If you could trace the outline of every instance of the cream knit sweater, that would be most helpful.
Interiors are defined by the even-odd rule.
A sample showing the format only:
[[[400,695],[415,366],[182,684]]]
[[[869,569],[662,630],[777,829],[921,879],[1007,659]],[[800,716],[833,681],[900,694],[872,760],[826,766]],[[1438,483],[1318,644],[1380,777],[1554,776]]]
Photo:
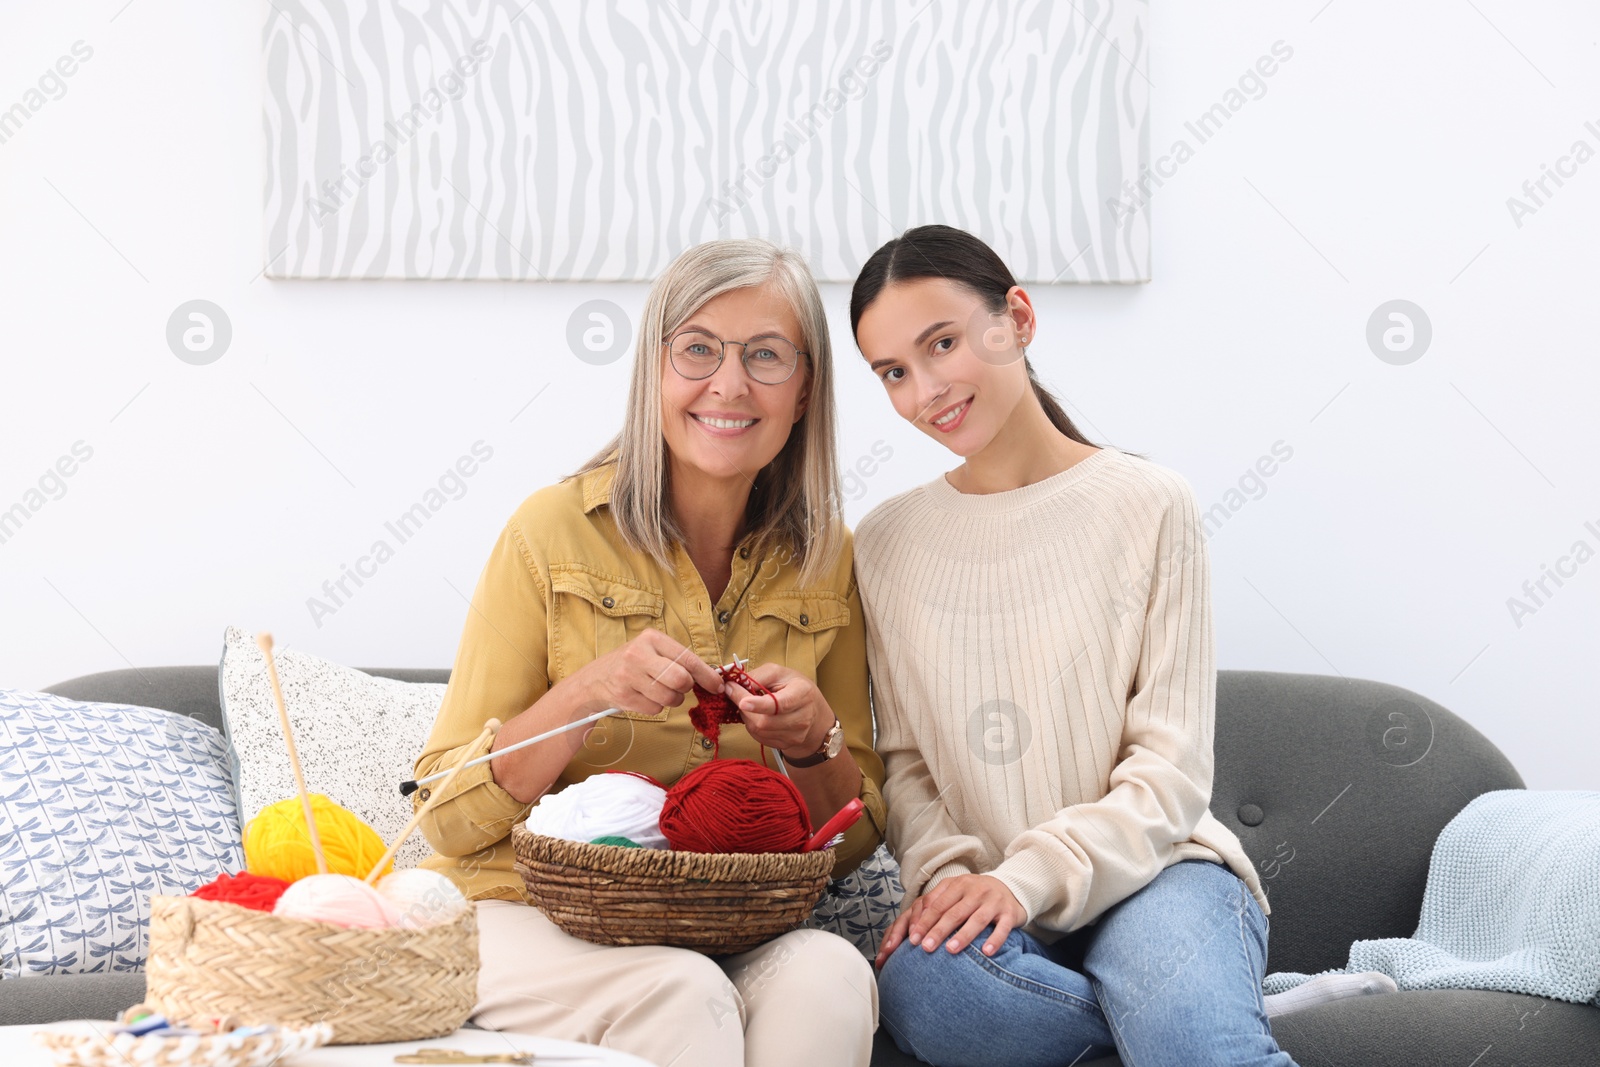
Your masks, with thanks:
[[[989,495],[960,494],[943,477],[884,502],[860,522],[855,535],[855,562],[865,611],[878,745],[887,767],[888,842],[900,861],[908,901],[951,873],[988,873],[1005,883],[1028,913],[1027,931],[1048,942],[1090,923],[1176,862],[1193,857],[1228,864],[1270,914],[1257,873],[1235,835],[1211,815],[1215,682],[1208,557],[1198,509],[1186,480],[1165,467],[1107,448],[1036,484]]]

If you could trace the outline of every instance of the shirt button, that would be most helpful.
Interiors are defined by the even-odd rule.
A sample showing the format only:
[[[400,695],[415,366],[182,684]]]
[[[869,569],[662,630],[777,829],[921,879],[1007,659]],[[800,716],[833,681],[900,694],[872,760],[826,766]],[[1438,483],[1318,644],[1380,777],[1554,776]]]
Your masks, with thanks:
[[[602,599],[602,603],[605,608],[609,609],[615,606],[614,598],[607,596]]]
[[[721,625],[726,625],[730,620],[730,613],[725,610],[718,614],[718,620]]]
[[[748,559],[750,555],[750,550],[748,546],[740,548],[739,555],[741,559]]]
[[[426,802],[430,799],[431,791],[427,788],[422,788],[418,794],[420,800]]]
[[[708,737],[701,737],[700,744],[702,748],[708,750],[713,747],[713,743]]]
[[[799,621],[802,626],[809,625],[809,618],[807,614],[802,613],[799,617]]]

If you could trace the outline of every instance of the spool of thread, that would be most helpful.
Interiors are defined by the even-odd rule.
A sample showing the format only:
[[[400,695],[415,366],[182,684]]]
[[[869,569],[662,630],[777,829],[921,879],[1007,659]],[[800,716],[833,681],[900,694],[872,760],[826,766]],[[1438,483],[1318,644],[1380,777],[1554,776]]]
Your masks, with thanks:
[[[245,828],[243,838],[247,869],[250,873],[278,878],[292,883],[318,872],[301,802],[297,796],[264,807]],[[376,831],[351,812],[321,794],[310,794],[315,822],[330,873],[365,877],[386,851],[385,844]],[[384,870],[392,870],[392,862]]]
[[[683,777],[668,790],[659,821],[660,830],[674,850],[707,853],[786,853],[802,851],[810,838],[810,821],[805,802],[795,785],[786,776],[749,760],[712,760]]]
[[[409,929],[419,929],[450,922],[469,907],[466,898],[449,878],[432,870],[414,868],[391,873],[378,882],[376,889],[391,905],[397,916],[396,926]]]
[[[398,917],[389,901],[374,888],[351,874],[310,874],[291,884],[279,898],[273,910],[275,915],[306,921],[322,922],[349,928],[380,929],[396,926]]]
[[[629,772],[606,772],[594,775],[541,798],[527,816],[526,827],[530,832],[571,841],[590,842],[599,837],[616,836],[628,838],[642,847],[664,849],[669,846],[658,825],[667,793],[660,784],[646,776]]]
[[[271,912],[280,896],[287,890],[289,883],[276,877],[257,875],[246,871],[231,875],[227,873],[220,874],[216,879],[195,889],[189,896],[201,899],[229,903],[259,911]]]

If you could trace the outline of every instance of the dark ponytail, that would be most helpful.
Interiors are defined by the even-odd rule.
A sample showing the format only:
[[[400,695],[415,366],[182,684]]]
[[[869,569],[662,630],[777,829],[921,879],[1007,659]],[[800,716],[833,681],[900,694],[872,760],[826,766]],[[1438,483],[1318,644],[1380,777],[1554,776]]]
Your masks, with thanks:
[[[918,226],[887,242],[870,256],[853,285],[850,306],[852,331],[855,335],[862,315],[888,285],[900,281],[938,276],[965,287],[979,296],[992,314],[1005,311],[1007,292],[1018,283],[1001,258],[984,241],[962,230],[940,224]],[[1024,366],[1035,395],[1054,428],[1073,441],[1099,448],[1079,431],[1056,397],[1041,384],[1030,361],[1024,356]]]

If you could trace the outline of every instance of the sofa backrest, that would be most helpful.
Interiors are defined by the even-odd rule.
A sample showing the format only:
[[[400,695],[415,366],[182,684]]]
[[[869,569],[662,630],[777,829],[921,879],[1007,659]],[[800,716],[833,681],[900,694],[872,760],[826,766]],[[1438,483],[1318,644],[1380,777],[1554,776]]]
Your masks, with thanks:
[[[1213,814],[1236,833],[1257,867],[1272,907],[1268,970],[1313,972],[1346,964],[1351,941],[1414,934],[1432,848],[1442,827],[1473,798],[1490,790],[1525,787],[1515,769],[1493,744],[1453,713],[1416,693],[1384,683],[1319,675],[1227,670],[1218,673]],[[216,666],[182,666],[110,671],[63,682],[48,691],[73,699],[136,704],[179,712],[221,728]],[[448,669],[365,669],[369,674],[411,682],[446,682]]]
[[[1487,791],[1526,787],[1510,761],[1476,729],[1435,702],[1403,688],[1378,682],[1322,675],[1251,671],[1219,671],[1212,813],[1237,834],[1260,874],[1271,908],[1268,970],[1311,972],[1346,965],[1352,941],[1414,935],[1432,851],[1438,833],[1470,800]]]
[[[50,687],[47,692],[80,701],[120,703],[159,708],[193,717],[222,732],[218,666],[166,666],[114,670],[82,676]],[[414,683],[447,683],[452,672],[448,669],[382,668],[358,668],[370,675]]]

